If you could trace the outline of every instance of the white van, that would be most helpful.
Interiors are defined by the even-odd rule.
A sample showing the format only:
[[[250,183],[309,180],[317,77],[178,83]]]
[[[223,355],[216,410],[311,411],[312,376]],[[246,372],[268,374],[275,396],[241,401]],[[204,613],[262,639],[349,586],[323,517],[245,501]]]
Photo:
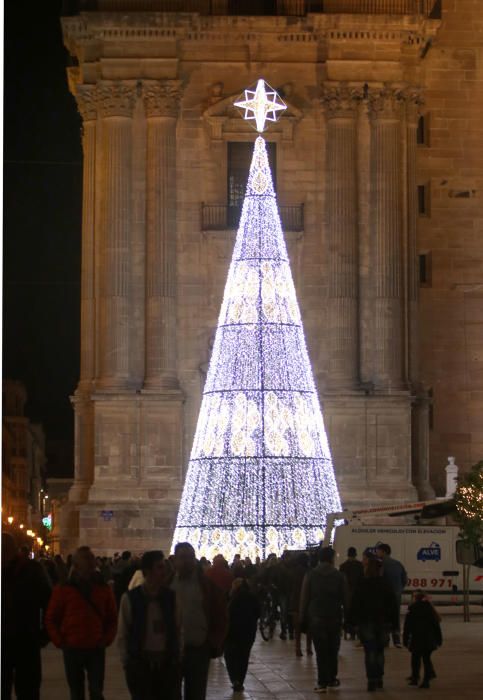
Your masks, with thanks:
[[[463,574],[461,565],[456,562],[456,542],[459,530],[457,526],[399,526],[367,525],[352,521],[350,524],[336,526],[333,545],[337,555],[337,567],[345,560],[349,546],[356,547],[359,559],[366,548],[374,550],[377,544],[383,542],[391,547],[393,557],[403,563],[408,575],[406,594],[418,589],[425,590],[435,603],[462,603]],[[473,602],[483,602],[483,569],[472,566],[470,570],[470,591]]]

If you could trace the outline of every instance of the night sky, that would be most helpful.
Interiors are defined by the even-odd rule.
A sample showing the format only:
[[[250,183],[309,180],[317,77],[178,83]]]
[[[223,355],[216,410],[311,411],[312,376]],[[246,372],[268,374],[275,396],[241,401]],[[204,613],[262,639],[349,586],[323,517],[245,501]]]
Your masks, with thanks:
[[[62,2],[54,0],[33,1],[6,0],[4,23],[4,177],[3,362],[3,378],[22,380],[28,392],[27,414],[33,421],[42,423],[47,436],[48,476],[68,476],[73,473],[73,413],[69,400],[78,382],[79,368],[80,265],[82,174],[80,131],[81,122],[73,99],[68,90],[65,70],[70,58],[63,46],[60,23]]]

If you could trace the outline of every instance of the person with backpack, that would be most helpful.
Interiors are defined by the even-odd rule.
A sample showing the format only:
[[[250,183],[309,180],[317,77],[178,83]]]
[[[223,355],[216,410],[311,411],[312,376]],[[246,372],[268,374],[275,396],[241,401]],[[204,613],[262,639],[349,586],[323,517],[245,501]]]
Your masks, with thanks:
[[[417,591],[414,595],[414,601],[409,607],[405,620],[403,632],[403,644],[411,653],[411,675],[409,679],[409,685],[416,686],[419,682],[421,662],[423,662],[424,672],[423,679],[420,688],[429,688],[431,680],[436,677],[431,659],[432,652],[442,645],[442,635],[439,616],[431,603],[422,591]]]
[[[72,559],[72,571],[66,583],[55,587],[45,617],[46,628],[53,643],[63,651],[65,672],[70,691],[70,700],[85,700],[85,675],[87,675],[90,700],[103,700],[103,693],[105,662],[105,650],[115,639],[117,628],[117,610],[114,596],[110,587],[96,570],[96,562],[94,554],[88,546],[81,546],[76,551]]]

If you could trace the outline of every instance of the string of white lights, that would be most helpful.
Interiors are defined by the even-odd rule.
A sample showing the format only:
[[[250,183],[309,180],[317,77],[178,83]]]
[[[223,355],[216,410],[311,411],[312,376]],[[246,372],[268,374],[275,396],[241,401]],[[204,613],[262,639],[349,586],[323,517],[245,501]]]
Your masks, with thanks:
[[[236,552],[244,556],[265,558],[271,552],[281,554],[286,548],[299,549],[322,539],[328,513],[340,511],[341,506],[322,415],[305,342],[300,314],[278,212],[264,139],[259,136],[256,141],[240,223],[227,280],[190,460],[184,486],[173,542],[190,541],[198,555],[211,559],[219,552],[231,560]]]

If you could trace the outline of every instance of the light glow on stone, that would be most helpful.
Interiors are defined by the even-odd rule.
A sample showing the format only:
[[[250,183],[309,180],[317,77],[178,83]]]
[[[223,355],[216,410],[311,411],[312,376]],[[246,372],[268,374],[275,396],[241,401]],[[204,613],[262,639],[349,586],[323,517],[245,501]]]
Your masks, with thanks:
[[[305,342],[302,323],[281,226],[264,140],[258,136],[255,145],[241,218],[227,281],[173,541],[190,541],[199,556],[211,559],[220,552],[230,561],[236,553],[253,558],[318,543],[323,536],[328,513],[341,511],[341,506],[322,415]]]

